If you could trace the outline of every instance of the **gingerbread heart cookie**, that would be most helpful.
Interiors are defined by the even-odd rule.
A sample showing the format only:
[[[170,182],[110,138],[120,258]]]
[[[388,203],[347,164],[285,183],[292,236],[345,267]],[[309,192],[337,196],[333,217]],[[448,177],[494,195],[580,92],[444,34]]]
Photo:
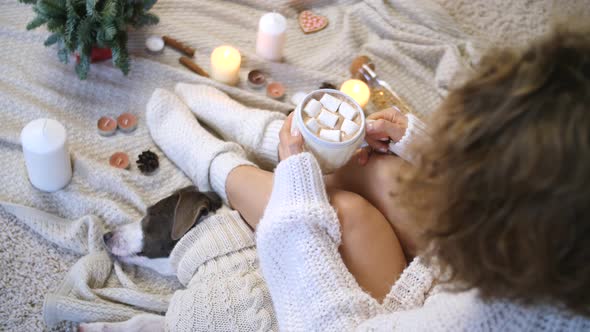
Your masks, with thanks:
[[[317,15],[310,11],[306,10],[301,12],[298,19],[300,27],[301,27],[302,31],[306,34],[317,32],[325,28],[328,24],[328,20],[326,16]]]

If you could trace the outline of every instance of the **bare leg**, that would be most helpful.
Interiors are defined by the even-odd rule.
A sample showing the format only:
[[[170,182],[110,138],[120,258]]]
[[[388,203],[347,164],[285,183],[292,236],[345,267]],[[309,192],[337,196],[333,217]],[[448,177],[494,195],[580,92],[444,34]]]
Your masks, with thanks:
[[[392,155],[376,155],[371,156],[366,166],[360,166],[355,160],[351,160],[348,164],[334,173],[326,177],[327,188],[348,191],[356,193],[367,199],[370,203],[378,209],[392,225],[398,237],[407,256],[411,257],[415,254],[417,238],[420,231],[408,217],[398,199],[400,193],[398,175],[404,167],[412,167],[400,158]]]
[[[228,176],[226,182],[226,191],[228,199],[233,209],[237,210],[248,224],[255,229],[263,214],[271,194],[273,183],[273,173],[250,166],[240,166],[231,171]]]
[[[406,264],[403,252],[395,234],[387,220],[380,211],[359,195],[354,193],[337,190],[329,190],[329,194],[331,201],[337,212],[341,226],[342,238],[342,243],[339,249],[345,264],[361,287],[377,299],[381,300],[388,292],[403,270]],[[229,175],[226,181],[226,190],[231,206],[240,213],[251,227],[255,228],[262,216],[272,190],[273,180],[273,174],[250,166],[242,166],[234,169]]]
[[[336,190],[328,190],[332,205],[336,208],[341,227],[342,243],[339,249],[343,260],[348,269],[353,275],[361,287],[375,298],[380,301],[385,297],[406,266],[406,261],[400,244],[390,224],[380,211],[359,195],[351,192]]]

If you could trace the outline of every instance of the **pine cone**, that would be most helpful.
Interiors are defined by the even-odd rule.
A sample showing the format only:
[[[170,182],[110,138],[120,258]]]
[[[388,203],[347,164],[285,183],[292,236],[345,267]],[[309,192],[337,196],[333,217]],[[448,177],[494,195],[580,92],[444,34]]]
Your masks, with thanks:
[[[138,167],[142,173],[147,174],[151,173],[156,170],[159,166],[158,156],[154,153],[149,150],[145,151],[143,151],[138,157],[137,161],[136,162]]]
[[[329,82],[322,82],[321,86],[320,84],[320,89],[336,89],[336,87],[332,84]]]

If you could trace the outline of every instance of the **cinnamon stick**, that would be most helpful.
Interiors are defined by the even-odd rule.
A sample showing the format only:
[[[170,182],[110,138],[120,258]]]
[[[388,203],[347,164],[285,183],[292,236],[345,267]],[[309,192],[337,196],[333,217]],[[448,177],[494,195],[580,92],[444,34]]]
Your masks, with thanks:
[[[165,45],[167,45],[191,57],[194,56],[195,50],[195,49],[185,45],[181,42],[180,42],[173,38],[168,36],[164,36],[162,37],[165,43]]]
[[[189,58],[185,56],[183,56],[179,58],[179,62],[192,71],[201,76],[208,77],[209,77],[208,73],[206,72],[199,66]]]

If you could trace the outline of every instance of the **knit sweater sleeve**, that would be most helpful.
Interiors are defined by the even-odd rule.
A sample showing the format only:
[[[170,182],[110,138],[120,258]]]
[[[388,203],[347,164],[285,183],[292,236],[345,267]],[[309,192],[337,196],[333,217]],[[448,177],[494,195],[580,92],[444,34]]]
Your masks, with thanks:
[[[314,157],[308,153],[301,153],[282,161],[275,170],[273,190],[263,217],[257,229],[257,238],[258,252],[264,277],[268,285],[277,314],[280,329],[287,331],[313,330],[318,331],[341,331],[350,330],[364,321],[384,312],[384,307],[361,289],[342,261],[338,249],[341,237],[339,224],[336,213],[329,203],[320,169]]]
[[[412,152],[411,146],[420,140],[429,140],[431,139],[426,126],[419,118],[411,114],[407,114],[407,119],[408,119],[406,131],[400,140],[394,143],[390,143],[389,150],[408,162],[413,163],[416,161],[416,156]]]

